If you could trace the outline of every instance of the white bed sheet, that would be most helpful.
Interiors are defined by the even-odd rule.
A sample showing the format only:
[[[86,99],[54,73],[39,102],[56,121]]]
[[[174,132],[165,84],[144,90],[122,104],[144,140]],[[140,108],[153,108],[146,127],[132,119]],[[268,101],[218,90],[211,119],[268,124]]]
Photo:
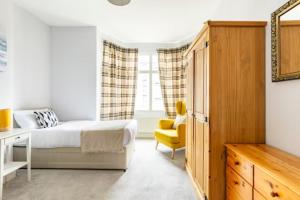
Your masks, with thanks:
[[[32,137],[31,142],[32,148],[47,148],[70,147],[80,147],[80,136],[82,128],[89,127],[95,125],[100,125],[104,128],[110,129],[116,127],[120,126],[125,123],[128,123],[124,130],[124,138],[123,145],[125,146],[130,143],[131,140],[135,138],[137,131],[137,124],[136,120],[115,120],[113,121],[72,121],[64,122],[57,126],[56,127],[40,129],[32,129],[31,132]],[[19,146],[25,145],[21,143],[17,145]]]

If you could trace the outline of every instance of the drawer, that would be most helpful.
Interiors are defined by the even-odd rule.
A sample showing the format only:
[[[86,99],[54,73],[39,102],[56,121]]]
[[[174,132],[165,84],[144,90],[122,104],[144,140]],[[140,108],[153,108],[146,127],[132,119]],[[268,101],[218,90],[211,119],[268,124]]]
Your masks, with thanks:
[[[16,143],[24,140],[28,138],[29,136],[29,134],[20,134],[22,135],[17,135],[12,137],[6,138],[4,141],[5,145]]]
[[[258,192],[254,189],[254,193],[253,191],[254,198],[252,199],[257,200],[266,200],[266,198],[264,197]]]
[[[254,186],[257,191],[263,195],[266,199],[270,200],[274,199],[279,200],[300,200],[300,196],[295,193],[288,188],[283,184],[279,182],[261,170],[256,167],[255,166],[254,173]]]
[[[226,188],[226,192],[227,200],[252,200],[252,186],[234,171],[231,167],[227,166],[226,171],[226,183],[227,181]]]
[[[253,164],[246,159],[243,158],[234,152],[228,149],[227,152],[227,164],[246,180],[250,185],[253,185]]]

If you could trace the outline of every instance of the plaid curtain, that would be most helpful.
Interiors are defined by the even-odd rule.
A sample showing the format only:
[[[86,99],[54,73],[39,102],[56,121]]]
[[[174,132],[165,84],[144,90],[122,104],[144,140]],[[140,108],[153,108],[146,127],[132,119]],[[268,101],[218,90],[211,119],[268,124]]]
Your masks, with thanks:
[[[133,49],[123,48],[107,41],[103,41],[103,59],[102,82],[102,92],[101,115],[101,120],[111,120],[128,119],[132,119],[134,114],[135,95],[136,85],[137,69],[138,49]]]
[[[188,49],[189,45],[185,45],[181,47],[174,49],[157,49],[158,54],[159,66],[160,82],[161,84],[162,94],[167,115],[171,118],[176,118],[176,110],[175,105],[178,100],[185,100],[186,92],[186,70],[185,70],[187,63],[184,57],[184,52]]]

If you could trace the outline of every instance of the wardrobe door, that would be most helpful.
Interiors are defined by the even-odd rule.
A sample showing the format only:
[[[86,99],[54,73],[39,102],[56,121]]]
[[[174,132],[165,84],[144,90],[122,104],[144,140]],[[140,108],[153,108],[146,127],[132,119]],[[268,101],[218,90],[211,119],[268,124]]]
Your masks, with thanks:
[[[205,169],[208,170],[206,165],[207,164],[203,163],[208,161],[207,154],[204,150],[205,145],[204,140],[208,140],[204,138],[205,131],[207,131],[207,116],[207,107],[206,109],[207,101],[207,49],[206,36],[204,36],[199,42],[195,50],[195,88],[194,92],[195,100],[194,104],[195,106],[194,111],[195,109],[195,137],[194,135],[195,141],[195,171],[196,176],[195,177],[195,181],[198,186],[200,191],[204,193],[206,188],[204,184],[207,182],[207,178],[203,176],[207,176],[208,172],[203,170]]]
[[[199,115],[203,120],[207,121],[208,109],[208,87],[207,89],[208,83],[207,84],[208,76],[208,43],[207,38],[205,35],[200,41],[195,50],[195,69],[194,98],[195,98],[194,103],[194,113]]]
[[[192,173],[193,177],[194,175],[194,125],[194,97],[194,57],[193,50],[188,56],[187,61],[188,59],[187,74],[187,97],[186,101],[187,113],[187,117],[186,136],[186,162],[188,170]]]
[[[204,153],[203,151],[204,161],[203,171],[204,180],[203,182],[204,192],[208,200],[209,198],[209,180],[210,174],[209,169],[210,149],[210,139],[209,118],[209,55],[208,36],[205,37],[204,48],[204,78],[203,76],[204,82],[204,114],[203,112],[204,118],[204,131],[203,135],[204,139],[203,143]]]
[[[204,145],[203,141],[204,137],[203,136],[203,132],[204,124],[202,119],[204,111],[204,78],[203,80],[204,74],[204,50],[201,45],[201,42],[195,50],[195,105],[195,134],[194,139],[195,145],[195,182],[197,185],[200,191],[203,192],[204,187],[203,183],[204,179],[203,174],[204,161],[203,146]]]

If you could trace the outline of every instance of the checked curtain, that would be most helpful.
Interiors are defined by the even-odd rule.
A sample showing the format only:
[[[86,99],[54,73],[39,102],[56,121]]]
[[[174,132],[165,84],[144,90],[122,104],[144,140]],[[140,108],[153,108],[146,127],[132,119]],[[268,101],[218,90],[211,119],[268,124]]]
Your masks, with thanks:
[[[102,93],[101,114],[101,120],[111,120],[128,119],[132,119],[134,114],[135,95],[136,89],[137,66],[138,54],[138,49],[134,49],[124,48],[114,44],[107,41],[103,41],[103,61],[101,93]]]
[[[185,69],[187,65],[186,59],[184,57],[184,52],[188,49],[189,45],[185,45],[181,47],[173,49],[157,49],[158,54],[159,66],[160,81],[161,85],[163,99],[167,115],[171,118],[176,118],[176,110],[175,105],[177,101],[181,100],[185,100],[186,94],[186,71]]]

